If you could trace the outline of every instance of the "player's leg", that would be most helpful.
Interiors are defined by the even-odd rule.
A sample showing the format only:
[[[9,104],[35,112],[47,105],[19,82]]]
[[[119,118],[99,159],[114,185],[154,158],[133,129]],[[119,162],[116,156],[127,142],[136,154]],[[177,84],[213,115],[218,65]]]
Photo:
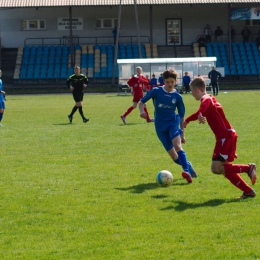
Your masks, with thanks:
[[[189,85],[185,85],[185,89],[186,93],[185,91],[186,95],[189,91]]]
[[[79,113],[81,116],[84,123],[88,122],[90,120],[84,116],[82,105],[82,102],[77,102],[76,106],[78,107]]]
[[[221,173],[223,174],[223,171],[226,173],[232,174],[243,173],[247,173],[253,185],[255,184],[256,180],[256,165],[255,163],[243,164],[230,164],[237,158],[236,151],[237,136],[236,132],[232,132],[229,138],[222,139],[216,141],[216,144],[212,158],[221,158],[221,160],[219,161],[225,162],[229,162],[229,164],[224,164],[224,168]]]
[[[72,92],[73,98],[75,102],[75,104],[71,111],[71,112],[68,116],[68,118],[71,124],[72,122],[74,113],[78,110],[78,108],[76,104],[78,99],[77,94],[73,92],[73,94]]]
[[[253,190],[242,178],[238,173],[232,173],[227,170],[228,168],[229,170],[228,163],[221,161],[216,161],[216,158],[213,162],[212,160],[212,164],[211,168],[213,173],[218,174],[222,174],[236,187],[242,191],[243,191],[243,197],[247,196],[249,197],[253,197],[255,196],[255,192]]]
[[[4,112],[4,107],[3,109],[4,105],[2,104],[0,104],[0,108],[1,106],[0,111],[0,127],[1,125],[2,127],[1,122],[3,118]],[[2,101],[1,103],[3,103]]]
[[[219,89],[219,85],[220,84],[216,83],[216,95],[218,95]]]
[[[148,110],[146,106],[146,103],[144,109],[144,110],[146,114],[147,115],[146,120],[149,124],[149,122],[154,122],[154,119],[151,119],[149,115]]]
[[[136,108],[138,103],[140,99],[138,99],[138,102],[134,96],[133,98],[133,105],[128,108],[126,112],[122,115],[120,116],[124,124],[126,124],[126,119],[127,115],[128,115]]]
[[[190,183],[192,182],[192,178],[189,169],[190,168],[189,165],[186,154],[182,147],[181,143],[181,139],[180,135],[178,135],[172,139],[172,142],[175,150],[178,156],[177,160],[175,160],[175,161],[180,163],[183,169],[182,177],[186,179],[188,183]]]
[[[232,184],[244,192],[242,196],[244,197],[248,195],[248,196],[252,197],[252,193],[255,197],[255,194],[251,187],[242,179],[239,173],[245,172],[252,176],[252,183],[254,183],[256,179],[256,169],[255,164],[245,165],[236,165],[230,163],[237,157],[235,153],[236,149],[236,145],[237,137],[235,131],[230,138],[218,140],[217,139],[216,143],[212,158],[212,162],[211,169],[213,173],[217,174],[221,174],[225,176]]]
[[[157,129],[156,128],[156,132],[159,139],[167,152],[172,159],[175,163],[182,166],[181,159],[180,161],[179,156],[178,154],[175,150],[171,139],[170,138],[168,133],[161,131],[157,131]],[[187,180],[188,182],[192,182],[192,178],[190,177],[189,181]]]
[[[83,93],[79,93],[77,102],[76,103],[77,108],[78,106],[79,112],[80,114],[84,123],[88,122],[90,120],[87,118],[85,118],[83,111],[82,104],[84,93],[82,92]]]
[[[214,83],[212,83],[212,88],[214,97],[216,94],[216,84]]]

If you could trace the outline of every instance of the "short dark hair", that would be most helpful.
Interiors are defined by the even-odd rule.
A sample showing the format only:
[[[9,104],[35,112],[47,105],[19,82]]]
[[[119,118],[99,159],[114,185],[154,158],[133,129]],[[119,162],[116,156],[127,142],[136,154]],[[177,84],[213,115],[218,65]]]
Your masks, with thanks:
[[[167,69],[169,70],[164,71],[163,75],[163,79],[174,78],[176,81],[177,79],[177,72],[170,68],[171,69]]]

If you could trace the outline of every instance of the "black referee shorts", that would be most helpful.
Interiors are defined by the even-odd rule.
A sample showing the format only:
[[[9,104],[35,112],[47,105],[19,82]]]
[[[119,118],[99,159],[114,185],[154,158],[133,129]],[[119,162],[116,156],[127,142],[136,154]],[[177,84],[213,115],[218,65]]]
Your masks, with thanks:
[[[73,97],[75,101],[75,102],[79,102],[83,101],[84,92],[75,91],[75,93],[73,90]]]

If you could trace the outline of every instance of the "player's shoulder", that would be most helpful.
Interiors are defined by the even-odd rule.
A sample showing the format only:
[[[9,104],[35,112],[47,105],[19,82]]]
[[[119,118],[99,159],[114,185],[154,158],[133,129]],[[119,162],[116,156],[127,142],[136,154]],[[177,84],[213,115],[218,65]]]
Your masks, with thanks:
[[[86,78],[88,77],[84,74],[82,73],[81,73],[80,76]]]
[[[69,79],[73,78],[77,75],[73,74],[70,76],[69,75]]]

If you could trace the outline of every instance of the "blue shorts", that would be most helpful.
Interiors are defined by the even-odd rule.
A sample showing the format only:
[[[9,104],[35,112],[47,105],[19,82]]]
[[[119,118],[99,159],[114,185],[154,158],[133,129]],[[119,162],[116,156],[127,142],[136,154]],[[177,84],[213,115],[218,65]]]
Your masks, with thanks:
[[[0,101],[0,109],[5,109],[5,101]]]
[[[172,140],[176,137],[181,135],[182,134],[182,130],[177,126],[173,124],[171,126],[170,124],[168,128],[163,130],[164,131],[156,131],[157,135],[159,139],[163,145],[166,151],[172,150],[173,146]]]

